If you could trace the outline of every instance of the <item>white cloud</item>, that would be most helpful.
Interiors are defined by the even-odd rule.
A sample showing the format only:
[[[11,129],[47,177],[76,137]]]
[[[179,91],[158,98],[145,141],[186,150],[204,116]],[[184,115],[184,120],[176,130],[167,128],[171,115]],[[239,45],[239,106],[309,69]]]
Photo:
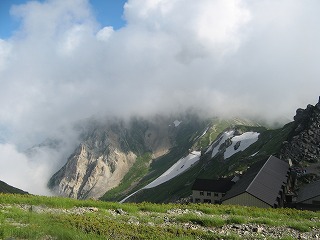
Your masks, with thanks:
[[[7,42],[1,39],[0,40],[0,72],[5,68],[8,63],[11,49],[10,43]]]
[[[208,0],[196,1],[188,0],[182,1],[178,0],[168,1],[167,0],[157,1],[132,0],[125,4],[125,16],[129,23],[127,27],[134,27],[142,31],[146,31],[150,33],[159,32],[165,34],[174,41],[179,49],[178,55],[183,59],[187,57],[193,58],[206,56],[214,54],[222,54],[227,51],[234,50],[238,47],[240,39],[239,32],[243,26],[250,20],[250,12],[245,8],[241,2],[236,0],[230,1],[217,0],[215,1]],[[166,51],[165,48],[161,51]]]
[[[46,186],[46,180],[48,179],[48,175],[53,173],[50,169],[52,163],[48,162],[32,161],[23,154],[17,151],[14,145],[8,144],[0,144],[0,176],[1,180],[30,193],[37,194],[44,194],[48,195],[50,194]]]
[[[103,41],[105,41],[109,39],[113,32],[114,32],[113,27],[109,26],[107,27],[105,27],[100,30],[97,34],[97,39]]]
[[[123,28],[115,30],[110,26],[99,26],[87,0],[48,0],[41,3],[32,1],[27,4],[12,8],[12,14],[21,20],[21,26],[12,38],[0,41],[0,126],[5,126],[7,141],[17,146],[19,150],[31,146],[47,136],[60,135],[62,126],[67,126],[78,120],[94,115],[114,115],[127,116],[131,114],[149,114],[182,110],[192,107],[205,111],[213,115],[237,115],[254,116],[261,115],[272,120],[281,117],[291,118],[297,108],[316,101],[319,94],[320,30],[318,26],[320,19],[318,12],[320,2],[316,0],[301,1],[297,0],[264,0],[260,1],[244,0],[158,0],[154,1],[142,0],[130,0],[126,3],[124,15],[127,22]]]

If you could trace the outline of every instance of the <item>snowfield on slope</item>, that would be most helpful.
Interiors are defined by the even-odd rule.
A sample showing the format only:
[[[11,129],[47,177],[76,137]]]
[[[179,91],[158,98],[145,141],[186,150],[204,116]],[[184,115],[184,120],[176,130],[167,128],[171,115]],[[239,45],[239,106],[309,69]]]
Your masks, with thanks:
[[[235,136],[231,139],[232,143],[226,150],[224,154],[224,159],[226,159],[230,157],[236,153],[244,150],[257,141],[259,136],[259,133],[255,132],[246,132],[238,136]],[[235,148],[234,148],[237,142],[240,142],[240,146],[235,150]]]
[[[220,138],[213,142],[213,143],[208,149],[206,152],[207,153],[211,151],[212,150],[211,158],[212,157],[213,157],[219,152],[219,148],[228,138],[232,138],[234,135],[234,131],[232,130],[233,131],[228,131],[224,132],[222,136]],[[218,146],[212,147],[217,144],[218,142],[220,144],[216,145]]]
[[[187,170],[200,159],[201,152],[199,151],[193,151],[187,156],[179,160],[164,173],[152,182],[145,186],[144,189],[152,188],[161,184],[179,175],[185,171]]]
[[[258,140],[259,133],[255,132],[246,132],[238,136],[234,136],[235,130],[230,130],[232,131],[227,131],[220,136],[220,138],[213,142],[206,152],[207,153],[212,150],[212,157],[214,157],[219,151],[220,146],[228,139],[231,138],[232,144],[228,147],[224,153],[224,160],[230,157],[234,154],[245,149]],[[125,202],[129,198],[138,192],[144,189],[147,189],[155,187],[170,180],[175,177],[179,175],[187,170],[199,161],[201,155],[201,151],[194,151],[185,157],[180,159],[165,172],[160,176],[150,183],[144,187],[131,194],[119,202]],[[234,148],[238,141],[240,144],[236,150]]]
[[[160,176],[150,183],[144,187],[131,194],[119,202],[121,203],[125,202],[127,199],[134,195],[138,192],[144,189],[147,189],[155,187],[163,183],[168,181],[184,172],[194,165],[196,163],[199,161],[201,155],[201,151],[194,151],[185,157],[180,159],[165,172]]]
[[[246,132],[238,136],[234,136],[234,130],[230,131],[228,131],[224,132],[222,136],[211,144],[211,146],[207,149],[206,153],[212,151],[211,155],[212,157],[216,156],[219,152],[220,147],[226,140],[230,138],[232,143],[226,150],[224,153],[224,159],[226,159],[230,157],[236,153],[244,150],[254,143],[258,140],[259,134],[258,132]],[[236,146],[237,142],[240,142],[239,148],[235,149],[235,144]]]

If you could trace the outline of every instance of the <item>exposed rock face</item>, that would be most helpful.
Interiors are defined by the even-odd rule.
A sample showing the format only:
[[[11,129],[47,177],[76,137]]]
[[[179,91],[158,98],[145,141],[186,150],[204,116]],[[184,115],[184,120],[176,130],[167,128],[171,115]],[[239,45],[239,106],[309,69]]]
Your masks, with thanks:
[[[121,148],[120,144],[123,140],[112,131],[101,131],[101,129],[97,129],[91,134],[93,135],[87,137],[69,158],[65,166],[52,177],[49,184],[52,189],[60,195],[79,199],[90,198],[98,198],[108,190],[118,185],[125,174],[133,164],[135,162],[136,156],[133,152],[129,151],[125,152]]]
[[[136,155],[131,152],[126,154],[115,149],[108,155],[101,154],[100,156],[93,154],[91,150],[86,145],[81,144],[73,156],[69,158],[67,164],[51,179],[51,183],[54,185],[53,189],[61,195],[79,199],[90,198],[99,198],[108,190],[118,185],[125,174],[135,161]]]
[[[152,152],[153,156],[153,158],[157,158],[167,153],[174,143],[174,128],[176,128],[172,126],[168,126],[168,124],[163,124],[163,119],[158,119],[155,123],[149,124],[148,128],[145,133],[144,140],[145,145],[148,150],[148,151]]]
[[[320,162],[320,97],[319,102],[314,106],[309,104],[306,109],[298,109],[294,118],[295,122],[294,131],[291,137],[288,141],[284,142],[280,154],[282,158],[286,159],[290,159],[297,162],[303,161],[314,162]]]
[[[140,119],[132,119],[129,123],[119,122],[110,124],[102,124],[95,122],[86,129],[82,135],[82,142],[68,159],[67,163],[51,178],[48,184],[51,189],[56,193],[60,195],[79,199],[92,198],[98,198],[112,188],[117,187],[125,175],[136,161],[137,155],[147,152],[151,152],[155,158],[167,153],[174,143],[173,138],[174,132],[169,125],[168,119],[157,118],[153,123]]]

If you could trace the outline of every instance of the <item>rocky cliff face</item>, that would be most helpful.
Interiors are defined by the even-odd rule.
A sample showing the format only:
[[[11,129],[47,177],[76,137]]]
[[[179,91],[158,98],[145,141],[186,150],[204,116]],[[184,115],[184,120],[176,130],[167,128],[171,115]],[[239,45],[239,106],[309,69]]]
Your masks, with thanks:
[[[90,124],[85,129],[81,137],[82,141],[73,154],[69,157],[67,162],[50,180],[48,186],[56,193],[60,195],[79,199],[90,198],[99,198],[106,192],[112,188],[117,187],[125,175],[136,161],[137,156],[146,152],[151,152],[154,158],[158,157],[168,152],[170,148],[174,145],[174,130],[170,123],[168,119],[159,117],[152,120],[154,121],[148,121],[141,119],[132,119],[128,124],[121,121],[115,121],[111,124],[103,124],[96,122]]]
[[[315,106],[309,104],[306,109],[298,109],[294,118],[294,129],[288,141],[284,142],[282,148],[280,152],[280,156],[285,159],[290,159],[295,162],[307,161],[311,163],[320,162],[320,96],[319,101]]]
[[[113,147],[106,147],[111,154],[95,154],[89,147],[84,144],[81,144],[76,151],[74,155],[69,158],[67,164],[58,172],[54,175],[50,181],[50,185],[54,191],[60,195],[79,199],[90,198],[99,198],[106,191],[118,185],[124,175],[132,165],[136,159],[136,155],[132,152],[124,153]]]

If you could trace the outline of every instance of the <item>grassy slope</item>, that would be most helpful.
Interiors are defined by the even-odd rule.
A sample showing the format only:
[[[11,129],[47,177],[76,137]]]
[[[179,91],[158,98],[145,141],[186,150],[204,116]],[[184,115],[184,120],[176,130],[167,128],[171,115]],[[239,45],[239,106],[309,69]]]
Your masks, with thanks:
[[[320,222],[320,212],[299,211],[292,209],[265,209],[220,205],[198,204],[181,205],[175,204],[152,204],[148,203],[134,204],[125,204],[88,200],[78,200],[54,197],[43,197],[27,195],[20,195],[0,194],[0,239],[112,239],[239,239],[248,238],[245,232],[247,228],[264,228],[263,232],[250,232],[254,235],[249,239],[265,239],[265,235],[270,239],[279,239],[278,235],[283,239],[294,239],[301,234],[305,234],[306,239],[311,239],[315,234],[319,234]],[[273,234],[278,228],[277,237],[267,236]],[[244,229],[242,233],[237,230]]]
[[[281,129],[273,130],[267,130],[264,128],[253,124],[249,122],[244,122],[241,124],[249,124],[252,126],[245,126],[237,125],[240,120],[222,120],[215,118],[210,123],[206,122],[199,123],[193,119],[189,121],[184,121],[177,132],[175,147],[172,148],[169,153],[155,160],[149,165],[151,155],[146,153],[139,158],[122,181],[120,185],[106,193],[101,199],[107,201],[120,201],[125,197],[146,185],[158,177],[175,163],[179,159],[187,154],[189,149],[204,149],[212,142],[226,129],[232,127],[236,127],[244,132],[247,131],[257,131],[261,133],[257,142],[244,151],[236,154],[227,161],[222,161],[222,157],[218,156],[213,159],[208,155],[201,157],[201,161],[194,167],[177,177],[161,185],[151,189],[146,189],[136,194],[127,201],[140,202],[144,201],[157,202],[167,202],[174,201],[182,197],[186,197],[190,195],[192,185],[195,179],[200,176],[203,178],[216,178],[223,175],[230,175],[236,171],[240,171],[246,169],[246,167],[254,162],[272,154],[276,154],[292,128],[292,124],[288,124]],[[206,128],[207,130],[206,134],[199,139],[196,138],[201,135]],[[247,157],[258,152],[260,152],[253,157]]]
[[[106,193],[101,199],[107,201],[118,201],[122,199],[126,196],[135,191],[141,188],[151,182],[172,166],[179,159],[187,154],[189,150],[192,146],[196,137],[199,136],[204,129],[206,124],[198,119],[194,119],[192,115],[189,120],[184,120],[177,130],[177,134],[175,138],[175,146],[171,149],[169,153],[153,161],[149,167],[148,163],[150,159],[150,155],[143,155],[134,165],[125,178],[124,178],[119,186]],[[133,178],[130,176],[135,176],[132,182]]]
[[[216,161],[220,162],[221,172],[222,170],[224,175],[232,175],[236,171],[240,171],[244,170],[253,163],[257,161],[273,155],[277,156],[282,144],[282,142],[286,140],[292,129],[293,123],[289,123],[280,129],[272,130],[266,130],[260,129],[261,133],[257,142],[256,142],[250,146],[244,151],[239,152],[231,157],[226,161],[222,161],[218,156],[215,161],[209,162],[204,170],[200,174],[202,178],[212,178],[212,177],[216,171],[217,165]],[[255,130],[260,130],[256,128]]]
[[[11,193],[24,194],[28,194],[28,193],[24,191],[17,188],[13,187],[2,181],[0,181],[0,193]]]
[[[156,187],[149,189],[144,189],[133,196],[127,201],[132,202],[141,202],[145,201],[158,203],[175,201],[182,197],[186,197],[190,196],[192,192],[191,189],[194,180],[198,177],[211,179],[226,175],[231,175],[238,171],[243,171],[250,165],[256,161],[267,157],[271,155],[276,155],[280,148],[283,141],[285,140],[292,129],[292,123],[289,123],[281,129],[273,130],[267,130],[263,127],[247,126],[236,126],[243,131],[256,131],[261,132],[259,140],[244,151],[237,153],[227,160],[223,160],[222,156],[217,156],[211,160],[211,154],[203,155],[197,165],[182,174],[171,180]],[[229,127],[233,122],[220,122],[220,124],[216,124],[215,131],[209,130],[206,135],[210,136],[210,138],[214,140],[218,135],[221,132],[220,129],[225,126]],[[256,155],[250,156],[256,153]]]
[[[192,131],[188,132],[182,131],[186,136],[179,136],[179,141],[178,147],[172,149],[169,154],[166,155],[154,162],[151,167],[151,173],[144,178],[142,182],[150,182],[157,178],[160,174],[155,170],[160,169],[161,174],[173,165],[177,160],[186,155],[188,149],[192,146],[197,149],[207,146],[209,141],[212,142],[224,129],[233,125],[233,121],[223,121],[216,118],[211,124],[211,126],[205,135],[195,143],[194,142],[195,137],[201,135],[200,131],[193,135],[193,137],[188,137],[188,135],[192,134]],[[136,194],[127,201],[140,202],[146,201],[158,203],[173,201],[191,194],[191,187],[195,179],[203,167],[203,159],[199,164],[184,173],[169,181],[154,188],[144,190]],[[220,173],[220,167],[215,168],[218,170],[216,174]],[[184,146],[186,147],[179,147]]]

